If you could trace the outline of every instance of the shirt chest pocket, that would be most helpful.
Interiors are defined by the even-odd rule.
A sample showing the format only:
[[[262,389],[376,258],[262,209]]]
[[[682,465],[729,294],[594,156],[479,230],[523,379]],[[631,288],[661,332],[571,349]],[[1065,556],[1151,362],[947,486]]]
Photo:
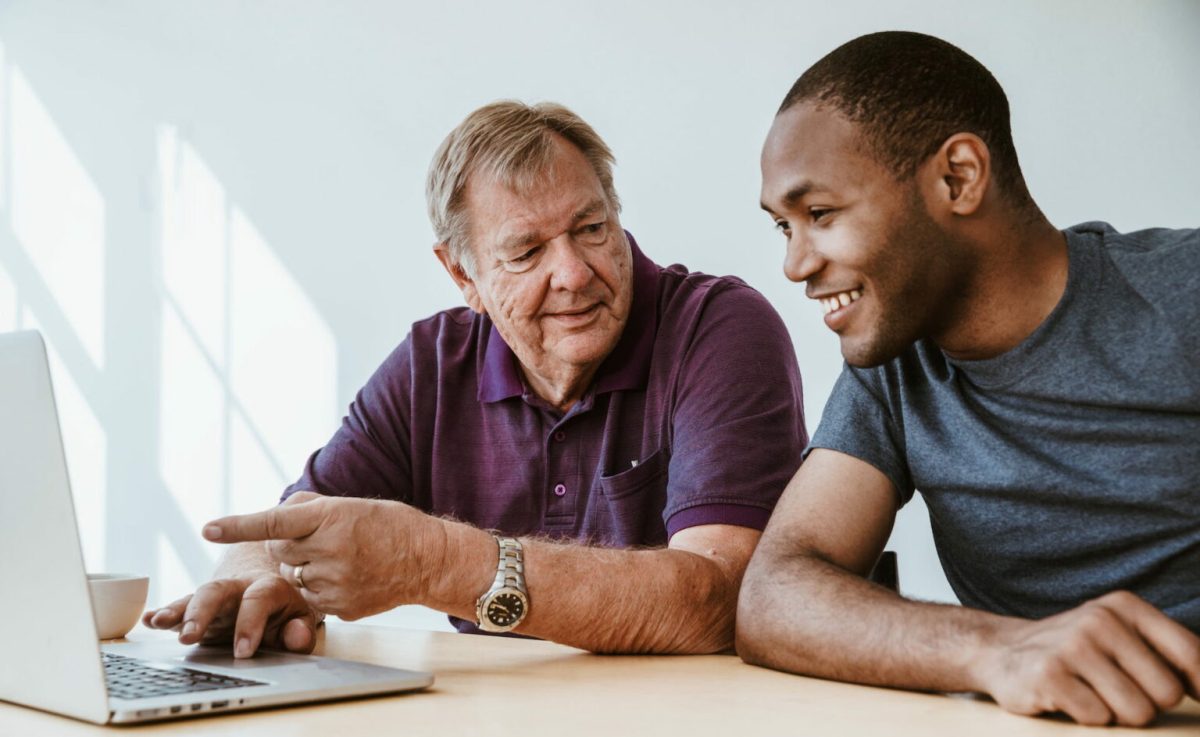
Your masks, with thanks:
[[[596,527],[603,528],[611,544],[623,546],[665,544],[666,538],[662,513],[665,507],[668,478],[669,456],[667,451],[660,449],[634,466],[614,474],[600,476],[598,484],[602,503],[597,506]]]

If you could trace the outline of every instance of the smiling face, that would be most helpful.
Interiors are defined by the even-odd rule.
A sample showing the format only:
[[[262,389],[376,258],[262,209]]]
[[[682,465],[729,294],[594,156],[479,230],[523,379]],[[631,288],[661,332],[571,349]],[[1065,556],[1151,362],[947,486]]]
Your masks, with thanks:
[[[806,295],[823,305],[825,324],[839,336],[843,356],[852,366],[875,366],[892,359],[915,340],[940,333],[958,311],[968,273],[967,253],[930,216],[916,178],[901,182],[872,156],[855,125],[834,111],[802,102],[781,113],[774,122],[762,152],[762,205],[788,239],[784,270],[790,280],[806,283]]]
[[[471,227],[469,240],[476,262],[474,278],[459,282],[472,309],[490,316],[504,340],[512,348],[535,390],[548,385],[552,395],[565,384],[587,382],[616,344],[628,320],[632,299],[632,264],[630,246],[598,177],[579,149],[558,138],[552,163],[533,185],[520,191],[494,180],[471,178],[464,194]],[[561,397],[544,395],[546,399],[558,403]]]

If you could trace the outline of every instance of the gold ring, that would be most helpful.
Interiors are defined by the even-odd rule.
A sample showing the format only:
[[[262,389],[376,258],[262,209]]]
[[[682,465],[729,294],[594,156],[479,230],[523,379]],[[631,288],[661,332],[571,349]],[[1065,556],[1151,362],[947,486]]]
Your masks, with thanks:
[[[306,588],[302,574],[304,564],[295,565],[293,573],[298,589],[303,590]]]

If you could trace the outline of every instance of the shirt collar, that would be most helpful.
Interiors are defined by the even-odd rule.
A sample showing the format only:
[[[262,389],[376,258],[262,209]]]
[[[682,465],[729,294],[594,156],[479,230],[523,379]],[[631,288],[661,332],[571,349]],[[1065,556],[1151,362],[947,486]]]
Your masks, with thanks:
[[[642,388],[647,381],[657,326],[657,308],[654,304],[660,268],[642,253],[632,234],[625,230],[631,253],[633,297],[628,320],[616,345],[600,366],[593,382],[596,394]],[[490,328],[487,340],[477,396],[479,401],[489,403],[523,395],[525,390],[516,355],[503,339],[490,319],[485,318]]]

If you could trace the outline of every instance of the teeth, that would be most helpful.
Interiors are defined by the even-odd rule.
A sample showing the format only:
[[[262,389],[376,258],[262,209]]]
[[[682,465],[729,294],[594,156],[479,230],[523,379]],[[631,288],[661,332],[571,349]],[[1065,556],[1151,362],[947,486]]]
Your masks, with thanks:
[[[858,289],[840,293],[830,297],[820,299],[825,314],[828,314],[842,307],[847,306],[853,302],[858,300],[862,295],[862,291]]]

